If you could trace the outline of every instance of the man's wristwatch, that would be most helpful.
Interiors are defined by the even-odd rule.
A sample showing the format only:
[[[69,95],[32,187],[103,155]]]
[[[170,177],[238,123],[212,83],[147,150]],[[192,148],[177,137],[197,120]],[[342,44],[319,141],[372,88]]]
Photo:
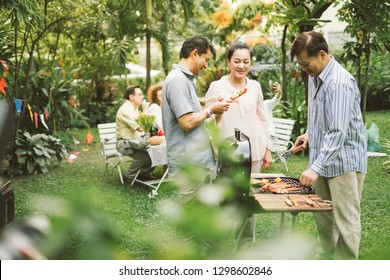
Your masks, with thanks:
[[[208,115],[207,118],[210,118],[212,115],[213,114],[210,108],[207,108],[205,109]]]

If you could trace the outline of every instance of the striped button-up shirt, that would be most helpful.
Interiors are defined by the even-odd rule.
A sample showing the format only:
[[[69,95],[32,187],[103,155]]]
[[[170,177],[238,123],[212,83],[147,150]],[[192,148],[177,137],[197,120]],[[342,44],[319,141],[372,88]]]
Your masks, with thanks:
[[[332,177],[341,175],[351,171],[355,171],[366,173],[367,169],[367,160],[365,128],[362,118],[360,107],[361,96],[356,81],[349,72],[345,69],[332,57],[330,61],[318,77],[318,81],[316,84],[313,77],[309,77],[308,96],[308,137],[310,153],[310,168],[321,176],[326,177]]]

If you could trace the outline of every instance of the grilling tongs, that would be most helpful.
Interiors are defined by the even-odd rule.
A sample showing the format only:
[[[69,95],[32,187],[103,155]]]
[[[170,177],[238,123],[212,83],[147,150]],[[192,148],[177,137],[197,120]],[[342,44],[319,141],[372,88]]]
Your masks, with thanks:
[[[303,144],[302,144],[288,150],[284,152],[280,155],[275,158],[274,161],[276,163],[286,159],[293,154],[294,154],[300,151],[304,150]]]

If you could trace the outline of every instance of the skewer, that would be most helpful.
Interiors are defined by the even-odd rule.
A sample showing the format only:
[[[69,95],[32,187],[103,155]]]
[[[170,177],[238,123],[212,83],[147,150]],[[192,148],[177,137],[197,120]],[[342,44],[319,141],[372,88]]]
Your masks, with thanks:
[[[290,207],[294,206],[293,205],[292,201],[286,196],[284,200],[286,204]]]
[[[315,206],[315,202],[313,200],[309,199],[304,196],[301,197],[305,200],[306,204],[311,205],[309,206],[314,207]]]
[[[299,205],[297,201],[291,196],[287,196],[287,198],[291,201],[294,206],[298,207]]]

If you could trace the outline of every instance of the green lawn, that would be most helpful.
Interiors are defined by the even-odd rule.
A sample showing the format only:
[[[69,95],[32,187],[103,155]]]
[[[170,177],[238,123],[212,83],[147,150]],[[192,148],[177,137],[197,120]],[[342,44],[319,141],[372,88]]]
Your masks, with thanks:
[[[88,151],[82,152],[74,163],[63,163],[45,174],[12,178],[12,185],[15,195],[15,220],[20,221],[30,216],[42,214],[49,216],[52,223],[52,230],[42,250],[52,259],[129,259],[197,258],[193,252],[185,252],[181,249],[173,250],[173,247],[184,248],[175,240],[176,232],[172,224],[168,223],[159,209],[162,202],[173,200],[177,191],[170,185],[165,184],[160,189],[158,197],[153,199],[148,198],[149,189],[142,186],[121,185],[116,169],[110,168],[106,170],[100,154],[97,129],[91,129],[94,139]],[[388,216],[390,212],[390,177],[383,169],[384,157],[369,157],[369,167],[364,188],[362,204],[362,228],[361,259],[390,259],[390,220]],[[262,247],[258,251],[265,250],[267,245],[272,244],[278,249],[273,240],[278,237],[288,235],[289,247],[296,238],[291,229],[291,214],[286,214],[284,235],[279,233],[280,213],[257,214],[257,238],[256,247]],[[300,213],[297,217],[295,232],[310,244],[316,239],[316,227],[311,213]],[[374,122],[379,126],[381,144],[390,139],[389,125],[390,121],[390,111],[367,113],[367,123]],[[308,166],[308,158],[304,156],[293,156],[288,159],[289,176],[298,177]],[[82,143],[86,134],[85,129],[72,132]],[[270,173],[285,172],[283,164],[275,164]],[[230,249],[233,244],[229,243],[225,246]],[[77,150],[82,151],[82,145]],[[281,239],[279,245],[283,244]],[[207,217],[208,213],[202,217]]]

